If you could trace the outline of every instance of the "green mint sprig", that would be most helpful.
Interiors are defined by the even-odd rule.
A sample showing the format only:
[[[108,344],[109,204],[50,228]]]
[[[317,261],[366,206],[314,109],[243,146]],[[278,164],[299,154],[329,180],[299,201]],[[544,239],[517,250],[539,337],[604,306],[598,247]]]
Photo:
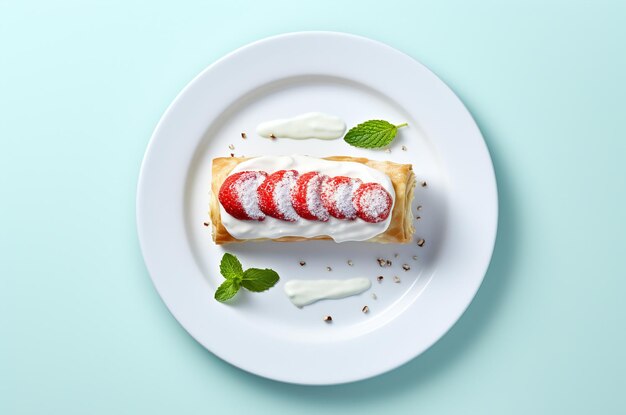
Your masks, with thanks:
[[[265,291],[274,286],[279,280],[279,276],[274,270],[266,269],[250,268],[244,271],[241,262],[233,254],[225,253],[220,263],[220,272],[225,280],[218,288],[215,293],[215,299],[221,302],[223,302],[231,298],[243,287],[250,291],[257,292]]]
[[[395,125],[383,120],[369,120],[350,129],[344,137],[344,141],[353,146],[364,148],[378,148],[386,146],[392,142],[396,135],[399,128],[409,125],[406,123]]]

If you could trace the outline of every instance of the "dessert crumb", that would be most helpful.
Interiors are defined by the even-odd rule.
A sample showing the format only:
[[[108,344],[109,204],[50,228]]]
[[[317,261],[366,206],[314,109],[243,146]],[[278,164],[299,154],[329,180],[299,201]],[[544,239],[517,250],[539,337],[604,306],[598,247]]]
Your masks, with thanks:
[[[368,313],[369,312],[369,308],[366,304],[362,309],[363,314],[364,313]]]
[[[421,240],[420,238],[417,242],[417,244],[419,247],[423,247],[425,243],[425,240],[421,238]]]
[[[244,132],[242,132],[241,135],[242,139],[246,139],[247,138],[247,134]]]
[[[397,253],[395,253],[394,256],[394,258],[398,258],[399,254]]]
[[[236,147],[232,144],[230,144],[229,147],[230,150],[234,150],[235,148]]]
[[[270,138],[273,140],[277,139],[276,138],[276,136],[272,133],[271,135],[270,133]]]
[[[412,259],[416,261],[418,260],[418,256],[417,255],[413,255]]]
[[[347,263],[349,266],[353,266],[353,261],[352,260],[348,260]]]
[[[306,262],[301,260],[299,263],[300,266],[305,266],[306,264]]]
[[[407,147],[403,145],[401,148],[403,151],[407,151]]]
[[[422,209],[422,205],[418,205],[416,208],[417,211],[418,209],[418,211]]]
[[[423,187],[427,187],[427,182],[425,181],[421,181],[421,186]]]
[[[400,283],[400,278],[398,276],[394,276],[393,279],[394,283]]]
[[[382,275],[378,275],[380,276],[377,276],[377,280],[379,283],[383,281],[384,277]]]
[[[421,219],[421,215],[420,217],[419,215],[415,217],[415,220],[420,220]]]
[[[330,266],[328,266],[326,267],[327,271],[330,271],[328,272],[332,271],[332,268]]]
[[[403,264],[402,267],[404,271],[408,271],[410,270],[410,266],[407,264]]]
[[[330,315],[326,315],[323,319],[326,323],[331,323],[333,320],[331,316]]]
[[[203,222],[203,225],[206,227],[210,226],[209,225],[209,223],[207,222]]]
[[[230,153],[230,157],[234,157],[235,156],[234,153]]]

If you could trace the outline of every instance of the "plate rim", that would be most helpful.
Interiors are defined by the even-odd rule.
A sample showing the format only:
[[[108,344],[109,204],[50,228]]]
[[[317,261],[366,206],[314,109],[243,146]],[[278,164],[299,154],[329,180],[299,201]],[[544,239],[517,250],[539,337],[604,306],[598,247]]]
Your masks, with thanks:
[[[469,110],[447,84],[420,62],[404,53],[381,42],[365,37],[347,33],[328,31],[306,31],[285,33],[264,38],[238,48],[222,57],[204,69],[181,90],[163,113],[151,136],[141,163],[136,195],[136,220],[139,243],[143,259],[153,284],[170,313],[193,338],[214,354],[230,364],[257,375],[280,381],[301,384],[336,384],[352,382],[375,376],[393,370],[423,353],[444,336],[458,321],[470,305],[482,283],[489,267],[495,246],[499,219],[498,192],[494,166],[485,140]],[[469,119],[482,144],[481,150],[486,156],[489,163],[482,167],[487,167],[487,175],[491,181],[488,186],[492,192],[491,197],[493,205],[492,231],[488,238],[490,243],[486,250],[486,259],[482,265],[479,277],[465,304],[456,312],[450,324],[428,344],[409,354],[382,369],[376,369],[365,375],[346,376],[324,379],[304,379],[281,375],[275,375],[244,365],[239,364],[230,357],[218,353],[194,335],[174,311],[166,299],[166,295],[158,281],[147,257],[149,249],[146,244],[144,201],[149,161],[161,131],[174,110],[199,81],[210,74],[214,68],[233,57],[260,46],[288,39],[296,40],[305,37],[336,37],[369,44],[376,48],[382,48],[404,57],[421,67],[437,82],[446,89],[448,94],[456,100]]]

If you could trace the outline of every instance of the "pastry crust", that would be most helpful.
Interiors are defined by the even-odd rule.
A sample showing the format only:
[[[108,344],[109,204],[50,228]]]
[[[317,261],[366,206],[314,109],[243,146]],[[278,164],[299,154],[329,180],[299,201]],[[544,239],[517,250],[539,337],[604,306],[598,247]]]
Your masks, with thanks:
[[[395,201],[389,226],[385,232],[367,240],[368,242],[387,243],[407,243],[411,241],[414,231],[411,207],[415,184],[415,177],[411,164],[401,164],[385,161],[378,161],[346,156],[331,156],[322,159],[333,161],[344,161],[360,163],[385,173],[391,179],[395,193]],[[221,220],[220,206],[217,195],[222,184],[233,169],[240,163],[250,159],[241,157],[222,157],[213,159],[212,170],[212,177],[209,215],[210,213],[213,240],[217,245],[238,242],[270,240],[280,242],[291,242],[315,240],[333,240],[328,236],[319,236],[310,238],[295,236],[282,237],[277,239],[249,239],[243,240],[237,239],[230,235]]]

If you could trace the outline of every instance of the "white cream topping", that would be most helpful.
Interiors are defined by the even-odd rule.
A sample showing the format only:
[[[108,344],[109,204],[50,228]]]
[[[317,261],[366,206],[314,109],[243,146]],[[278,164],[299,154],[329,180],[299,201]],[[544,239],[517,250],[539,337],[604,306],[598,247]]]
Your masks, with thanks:
[[[279,238],[285,236],[298,236],[302,237],[329,236],[336,242],[355,241],[364,241],[384,232],[389,226],[391,219],[391,214],[383,221],[376,223],[369,223],[359,218],[352,220],[343,220],[332,217],[326,222],[307,220],[299,217],[295,222],[288,222],[267,216],[264,221],[239,220],[228,214],[220,204],[221,222],[232,236],[239,239]],[[395,194],[391,180],[387,175],[377,170],[356,162],[330,161],[308,156],[294,155],[292,156],[263,156],[249,159],[237,165],[231,174],[248,170],[264,171],[270,174],[279,170],[291,169],[296,170],[301,174],[312,171],[316,171],[331,176],[346,176],[360,179],[364,182],[375,182],[380,184],[390,193],[395,204]]]
[[[346,125],[344,121],[338,117],[317,112],[310,112],[290,118],[280,119],[264,122],[258,125],[257,129],[257,133],[263,137],[270,138],[274,137],[279,138],[304,139],[314,138],[323,139],[336,139],[342,137],[346,129]]]
[[[371,287],[371,283],[369,279],[365,278],[354,278],[345,280],[291,280],[285,283],[284,290],[290,301],[298,307],[302,307],[323,299],[339,299],[362,293]]]

